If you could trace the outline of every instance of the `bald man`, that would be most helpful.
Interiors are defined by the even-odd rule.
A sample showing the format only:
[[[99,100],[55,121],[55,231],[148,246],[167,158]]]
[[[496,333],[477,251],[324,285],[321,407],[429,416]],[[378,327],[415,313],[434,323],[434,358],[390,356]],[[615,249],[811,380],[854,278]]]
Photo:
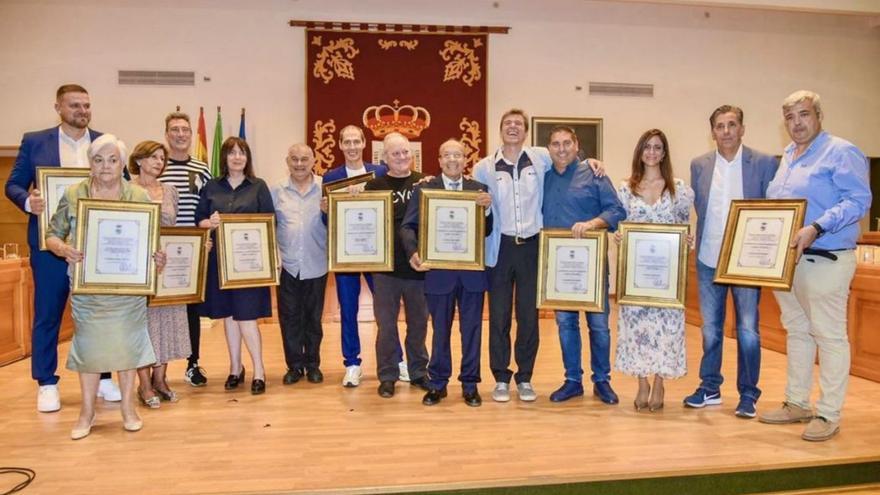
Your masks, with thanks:
[[[313,173],[315,157],[311,148],[299,142],[290,147],[285,160],[290,176],[271,190],[276,213],[277,241],[281,255],[282,269],[278,298],[279,316],[287,371],[283,379],[284,385],[290,385],[300,381],[304,375],[311,384],[323,382],[323,375],[320,369],[320,346],[323,335],[321,320],[328,267],[327,258],[327,229],[322,221],[320,207],[322,178]]]

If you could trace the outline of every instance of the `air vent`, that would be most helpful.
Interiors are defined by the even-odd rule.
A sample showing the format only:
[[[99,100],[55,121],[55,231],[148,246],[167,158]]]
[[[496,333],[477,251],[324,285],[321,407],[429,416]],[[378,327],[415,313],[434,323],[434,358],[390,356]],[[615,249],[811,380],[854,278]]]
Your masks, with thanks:
[[[164,86],[168,85],[175,86],[195,86],[195,76],[193,71],[160,71],[138,70],[120,70],[118,73],[118,80],[120,85],[143,85]]]
[[[600,82],[589,82],[589,95],[612,96],[639,97],[653,97],[654,93],[654,88],[653,84],[640,84],[622,83]]]

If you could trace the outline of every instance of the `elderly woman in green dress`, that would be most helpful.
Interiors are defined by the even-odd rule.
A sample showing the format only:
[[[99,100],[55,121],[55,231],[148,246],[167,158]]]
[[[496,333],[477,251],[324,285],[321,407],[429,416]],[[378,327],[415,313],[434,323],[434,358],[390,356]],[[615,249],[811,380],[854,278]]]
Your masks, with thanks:
[[[82,398],[80,414],[70,436],[75,440],[89,435],[96,416],[95,405],[100,372],[106,370],[117,370],[122,397],[121,408],[123,427],[126,431],[139,431],[142,427],[142,422],[137,413],[134,398],[136,369],[151,364],[156,360],[147,329],[146,296],[96,295],[78,295],[71,296],[72,316],[76,327],[66,367],[79,373]],[[83,261],[83,253],[74,248],[77,218],[77,202],[82,198],[144,202],[152,201],[145,190],[123,180],[122,172],[126,162],[127,151],[124,144],[113,135],[105,134],[92,142],[88,150],[90,169],[89,179],[68,188],[61,198],[46,235],[47,247],[56,255],[66,259],[71,266]],[[165,263],[165,253],[155,252],[152,257],[160,271]]]

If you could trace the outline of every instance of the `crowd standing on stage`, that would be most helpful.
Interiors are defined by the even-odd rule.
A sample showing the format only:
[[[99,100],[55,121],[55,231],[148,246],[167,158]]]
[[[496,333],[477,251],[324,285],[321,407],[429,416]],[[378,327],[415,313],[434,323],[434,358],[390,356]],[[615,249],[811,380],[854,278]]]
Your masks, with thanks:
[[[55,105],[61,124],[24,135],[5,193],[29,217],[28,236],[35,287],[32,374],[38,385],[37,411],[52,412],[62,408],[56,375],[58,330],[71,285],[69,274],[84,255],[75,249],[77,201],[86,198],[159,203],[162,225],[196,226],[210,230],[206,299],[200,304],[147,308],[145,296],[73,295],[71,302],[75,332],[66,367],[80,374],[81,410],[70,436],[75,440],[88,436],[96,419],[96,399],[121,402],[123,429],[137,432],[142,426],[134,398],[150,409],[179,400],[165,374],[168,361],[187,358],[185,381],[195,388],[207,385],[207,373],[200,365],[200,316],[223,320],[230,362],[226,391],[245,384],[242,341],[251,355],[251,394],[265,393],[267,381],[257,320],[272,314],[269,288],[220,289],[214,234],[224,213],[274,213],[280,262],[278,308],[285,363],[284,385],[323,382],[320,354],[324,295],[327,279],[327,203],[322,184],[372,173],[367,185],[347,190],[392,191],[395,259],[391,273],[334,273],[341,314],[341,337],[345,387],[358,387],[363,377],[358,319],[362,275],[374,296],[377,394],[390,399],[399,380],[424,389],[423,404],[432,407],[446,398],[453,367],[450,345],[457,306],[462,353],[458,378],[465,405],[479,407],[480,360],[484,294],[489,292],[489,364],[494,382],[491,398],[500,403],[511,401],[511,378],[519,401],[533,402],[539,395],[531,383],[538,349],[538,238],[542,228],[568,228],[576,239],[591,231],[608,232],[620,244],[619,222],[689,224],[692,205],[696,213],[696,232],[687,242],[696,251],[703,345],[697,390],[682,401],[687,409],[721,404],[722,331],[728,291],[733,295],[737,337],[737,417],[773,424],[808,423],[801,438],[821,442],[838,434],[850,363],[846,310],[860,221],[871,205],[867,160],[858,147],[823,130],[820,96],[806,90],[790,94],[781,106],[790,141],[780,161],[744,145],[744,111],[722,104],[708,118],[716,149],[692,160],[690,185],[672,175],[669,140],[659,128],[644,132],[635,146],[630,176],[615,189],[600,162],[580,159],[576,131],[562,125],[551,130],[548,148],[525,146],[529,118],[520,108],[505,112],[500,119],[501,148],[476,163],[472,178],[464,175],[465,145],[451,138],[437,150],[441,173],[435,178],[414,171],[409,139],[395,131],[384,136],[382,165],[364,163],[364,130],[350,124],[340,131],[339,142],[345,162],[320,177],[314,173],[315,154],[305,143],[292,144],[285,159],[289,176],[273,188],[255,176],[249,143],[233,136],[221,145],[221,176],[212,178],[206,164],[190,156],[193,131],[187,114],[177,111],[165,119],[165,145],[151,140],[138,144],[130,157],[119,138],[89,129],[92,108],[86,89],[69,83],[58,88]],[[790,243],[798,258],[791,292],[775,291],[787,337],[787,384],[782,407],[758,414],[760,355],[758,315],[760,288],[713,282],[732,199],[807,199],[805,223]],[[664,381],[686,375],[684,310],[621,304],[614,368],[639,380],[633,403],[636,410],[656,411],[664,407]],[[418,254],[420,194],[429,189],[478,192],[475,203],[485,209],[485,270],[428,269]],[[603,404],[616,405],[620,399],[610,384],[611,361],[607,277],[602,312],[585,312],[589,330],[592,392]],[[565,376],[562,385],[548,396],[553,403],[584,395],[579,311],[555,311]],[[66,189],[43,240],[48,249],[41,251],[36,218],[48,206],[36,182],[36,166],[89,167],[89,178]],[[818,352],[820,397],[815,412],[810,403],[813,367]],[[406,326],[402,344],[397,322],[403,300]],[[160,249],[151,258],[161,272],[167,258]],[[430,352],[426,344],[428,315],[434,328]],[[517,321],[512,353],[517,371],[510,369],[513,316]],[[108,371],[118,371],[119,387],[112,381]]]

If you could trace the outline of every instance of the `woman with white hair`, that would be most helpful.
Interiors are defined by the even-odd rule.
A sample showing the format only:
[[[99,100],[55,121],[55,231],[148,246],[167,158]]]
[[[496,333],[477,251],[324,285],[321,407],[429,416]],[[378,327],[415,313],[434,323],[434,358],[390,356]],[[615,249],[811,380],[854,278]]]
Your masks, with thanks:
[[[136,369],[156,361],[147,328],[146,296],[88,295],[71,295],[71,304],[75,330],[72,344],[67,361],[67,368],[79,373],[81,386],[82,404],[79,417],[71,433],[71,438],[75,440],[88,436],[95,421],[95,401],[101,371],[117,370],[122,397],[121,408],[123,427],[126,431],[139,431],[143,424],[136,411],[134,396]],[[124,181],[122,175],[127,153],[124,143],[111,134],[104,134],[91,143],[88,150],[90,177],[82,182],[69,187],[61,198],[46,235],[46,243],[50,251],[68,261],[70,269],[74,263],[83,262],[83,253],[74,248],[77,222],[77,205],[80,198],[145,202],[149,202],[150,198],[144,189]],[[165,265],[165,255],[161,251],[153,254],[154,261],[160,270]]]

